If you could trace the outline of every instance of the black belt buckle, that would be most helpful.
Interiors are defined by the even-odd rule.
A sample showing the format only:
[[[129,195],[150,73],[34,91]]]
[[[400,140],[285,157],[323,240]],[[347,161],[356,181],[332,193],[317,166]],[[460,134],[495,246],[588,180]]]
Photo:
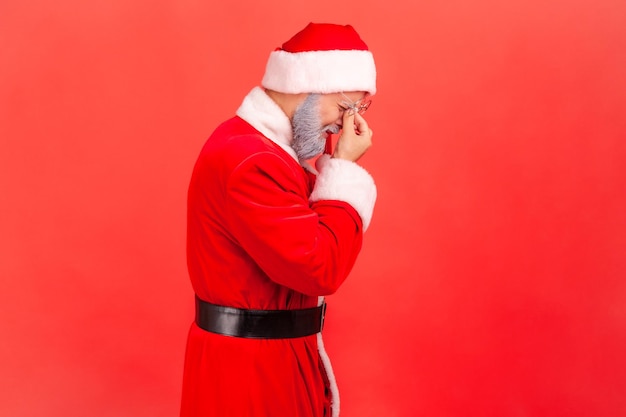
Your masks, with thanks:
[[[327,307],[327,305],[325,301],[322,304],[321,312],[320,329],[320,333],[323,329],[325,320],[325,316]]]

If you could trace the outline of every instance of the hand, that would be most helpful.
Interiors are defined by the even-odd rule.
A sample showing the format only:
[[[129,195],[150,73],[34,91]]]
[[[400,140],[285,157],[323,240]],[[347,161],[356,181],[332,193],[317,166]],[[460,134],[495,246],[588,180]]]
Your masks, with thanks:
[[[333,158],[345,159],[354,162],[361,158],[371,146],[372,142],[373,131],[369,127],[366,121],[359,113],[352,111],[345,111],[343,117],[343,125],[341,135],[337,143],[333,154]]]

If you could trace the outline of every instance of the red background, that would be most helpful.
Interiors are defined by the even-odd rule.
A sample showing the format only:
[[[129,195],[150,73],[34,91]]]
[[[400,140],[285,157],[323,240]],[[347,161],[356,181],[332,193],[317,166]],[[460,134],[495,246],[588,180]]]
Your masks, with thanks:
[[[349,280],[330,301],[325,338],[342,393],[342,416],[422,416],[467,417],[570,416],[603,417],[626,415],[626,46],[625,3],[621,0],[356,2],[276,0],[270,5],[251,0],[220,4],[194,0],[122,1],[2,1],[0,14],[0,416],[175,416],[178,410],[185,337],[192,315],[192,292],[186,276],[184,253],[186,187],[195,157],[212,129],[235,111],[245,94],[260,81],[269,52],[312,20],[354,24],[376,55],[380,90],[368,115],[376,144],[362,161],[378,181],[379,199],[362,254]]]

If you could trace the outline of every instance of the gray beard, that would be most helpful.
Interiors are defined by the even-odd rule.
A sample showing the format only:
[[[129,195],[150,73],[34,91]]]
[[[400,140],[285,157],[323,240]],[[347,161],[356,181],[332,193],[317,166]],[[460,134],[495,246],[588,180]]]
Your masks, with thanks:
[[[338,133],[340,129],[335,125],[321,126],[319,110],[319,94],[310,94],[296,110],[292,118],[293,136],[293,148],[299,160],[304,161],[312,158],[320,154],[324,151],[326,143],[326,130],[334,133]]]

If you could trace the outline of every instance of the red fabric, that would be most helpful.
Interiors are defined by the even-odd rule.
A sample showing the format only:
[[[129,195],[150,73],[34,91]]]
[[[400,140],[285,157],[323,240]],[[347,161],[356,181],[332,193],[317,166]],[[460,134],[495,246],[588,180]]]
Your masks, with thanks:
[[[296,309],[316,306],[318,296],[332,294],[345,280],[355,261],[362,243],[362,222],[355,210],[346,203],[337,201],[307,202],[314,182],[298,163],[280,147],[259,133],[242,119],[235,117],[220,126],[207,142],[201,152],[193,172],[188,195],[188,267],[193,288],[200,298],[216,304],[242,308],[265,309]],[[322,417],[328,400],[325,395],[326,381],[318,353],[316,336],[284,340],[253,340],[211,334],[192,324],[189,332],[184,371],[181,417],[202,416],[260,416]]]
[[[340,25],[324,23],[309,23],[306,27],[295,35],[289,40],[283,44],[281,49],[293,53],[316,51],[343,50],[369,50],[366,44],[351,25]]]

